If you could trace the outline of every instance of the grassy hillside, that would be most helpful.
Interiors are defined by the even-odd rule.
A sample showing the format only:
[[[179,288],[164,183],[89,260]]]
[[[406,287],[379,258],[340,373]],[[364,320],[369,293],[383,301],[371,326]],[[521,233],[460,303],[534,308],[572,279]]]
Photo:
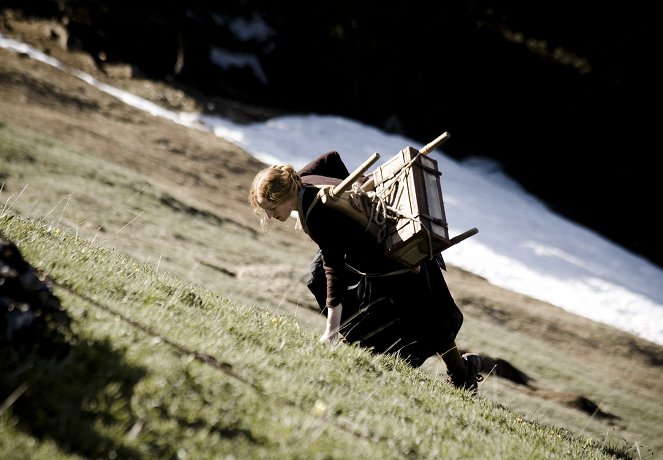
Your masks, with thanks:
[[[104,249],[56,226],[48,226],[5,214],[0,221],[1,232],[18,244],[25,256],[52,277],[56,292],[72,321],[71,332],[49,347],[71,346],[64,358],[43,357],[38,352],[3,350],[2,395],[16,395],[12,404],[4,404],[0,420],[0,457],[5,458],[303,458],[571,458],[598,459],[625,455],[623,450],[601,440],[595,440],[526,420],[508,408],[460,392],[424,372],[413,370],[395,358],[374,355],[352,346],[325,347],[313,335],[303,331],[292,318],[232,302],[226,297],[115,251]]]
[[[327,347],[318,343],[311,308],[306,316],[280,310],[280,299],[268,303],[250,284],[230,290],[237,277],[224,275],[219,267],[236,259],[268,267],[279,247],[266,245],[252,234],[203,213],[183,212],[187,207],[130,172],[30,132],[6,126],[1,129],[4,183],[0,232],[18,245],[25,257],[54,281],[54,290],[72,321],[71,331],[61,339],[71,347],[67,357],[56,359],[36,353],[3,349],[2,399],[13,403],[2,404],[0,458],[244,458],[629,458],[634,447],[609,435],[599,439],[560,427],[551,427],[486,398],[473,398],[448,386],[437,374],[409,368],[394,358],[374,355],[352,346]],[[192,252],[212,258],[208,264],[192,267]],[[520,345],[536,349],[540,360],[548,351],[522,337]],[[217,251],[225,253],[222,262],[214,258]],[[579,413],[585,425],[591,422]]]

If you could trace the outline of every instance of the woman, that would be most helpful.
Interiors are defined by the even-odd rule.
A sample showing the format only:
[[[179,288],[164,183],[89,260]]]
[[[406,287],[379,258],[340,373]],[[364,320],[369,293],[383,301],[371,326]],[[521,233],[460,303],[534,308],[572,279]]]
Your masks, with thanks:
[[[249,192],[249,203],[260,217],[265,229],[270,218],[285,222],[294,210],[298,212],[301,227],[318,246],[319,250],[311,266],[312,275],[308,285],[328,319],[321,341],[335,343],[341,334],[349,343],[357,343],[377,353],[391,353],[399,355],[416,368],[433,355],[440,355],[444,361],[453,384],[476,394],[481,377],[478,373],[480,360],[477,354],[460,354],[454,342],[463,321],[462,314],[452,298],[443,276],[444,263],[440,255],[424,262],[416,272],[403,267],[399,262],[386,256],[381,245],[373,235],[365,230],[364,226],[339,210],[327,206],[315,198],[321,186],[338,184],[350,174],[337,152],[328,152],[315,159],[298,172],[290,165],[275,166],[261,170],[256,174]]]

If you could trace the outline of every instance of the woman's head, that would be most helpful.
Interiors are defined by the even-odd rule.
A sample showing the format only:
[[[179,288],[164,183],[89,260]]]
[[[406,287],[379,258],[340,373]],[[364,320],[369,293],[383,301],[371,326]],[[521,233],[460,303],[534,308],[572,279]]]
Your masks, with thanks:
[[[268,219],[274,218],[280,221],[285,222],[297,205],[298,193],[302,187],[302,183],[301,179],[293,167],[289,165],[283,165],[279,166],[274,166],[264,169],[257,173],[250,188],[248,198],[249,203],[260,218],[264,228]]]

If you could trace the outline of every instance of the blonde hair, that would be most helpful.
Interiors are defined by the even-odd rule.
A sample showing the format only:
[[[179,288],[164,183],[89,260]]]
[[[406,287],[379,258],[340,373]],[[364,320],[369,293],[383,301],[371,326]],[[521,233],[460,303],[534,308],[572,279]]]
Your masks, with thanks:
[[[258,203],[258,198],[261,197],[277,205],[285,202],[295,197],[303,186],[301,178],[292,165],[276,165],[259,171],[254,178],[248,196],[248,202],[255,212],[260,217],[263,230],[268,228],[268,220],[264,211]]]

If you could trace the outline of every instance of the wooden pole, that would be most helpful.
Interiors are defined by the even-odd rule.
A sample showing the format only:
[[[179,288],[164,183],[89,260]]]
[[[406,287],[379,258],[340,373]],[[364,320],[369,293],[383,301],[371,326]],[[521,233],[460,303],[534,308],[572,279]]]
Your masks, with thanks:
[[[419,152],[425,155],[427,155],[436,148],[449,139],[450,135],[448,132],[444,132],[444,133],[431,142],[425,145]]]
[[[359,177],[361,175],[380,158],[380,154],[376,152],[371,155],[363,164],[338,185],[328,192],[331,199],[336,199],[342,195]]]
[[[378,235],[379,227],[373,222],[369,223],[369,219],[367,215],[353,206],[348,195],[344,193],[364,172],[381,157],[377,152],[371,155],[364,163],[339,184],[332,188],[330,187],[326,189],[320,199],[322,203],[346,214],[367,228],[368,231],[374,235]]]

